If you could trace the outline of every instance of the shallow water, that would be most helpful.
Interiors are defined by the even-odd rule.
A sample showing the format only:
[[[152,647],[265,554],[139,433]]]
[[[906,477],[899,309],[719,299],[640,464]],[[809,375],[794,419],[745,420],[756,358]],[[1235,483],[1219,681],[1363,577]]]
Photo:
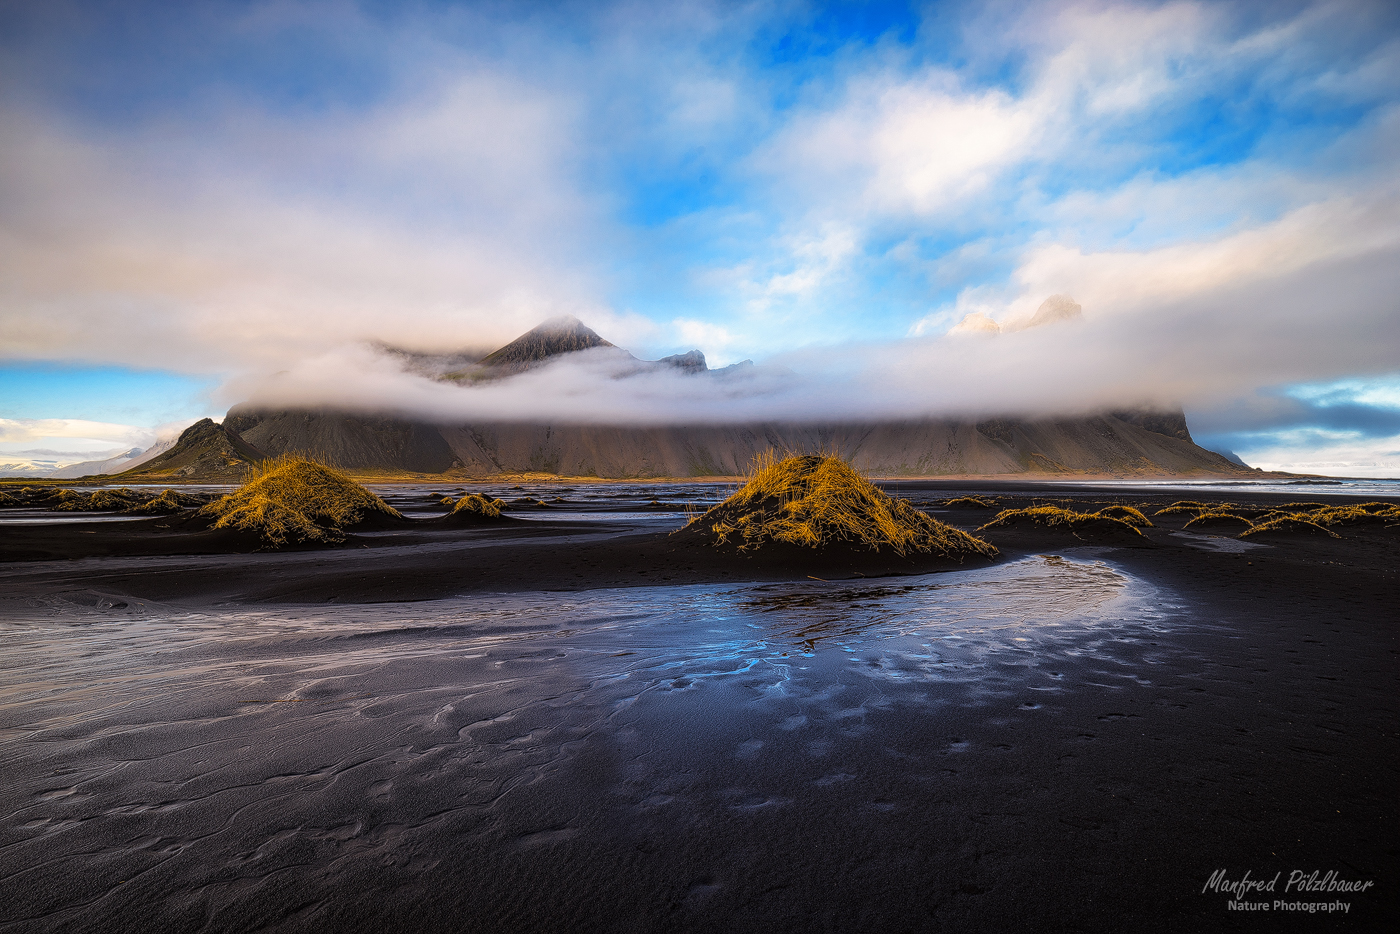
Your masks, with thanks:
[[[546,872],[539,848],[598,847],[620,822],[662,841],[680,825],[694,829],[696,859],[756,818],[839,800],[884,815],[920,805],[928,763],[909,771],[889,757],[904,747],[950,756],[1010,734],[1008,716],[1029,729],[1068,692],[1141,687],[1165,653],[1173,607],[1166,595],[1088,554],[1036,557],[987,568],[873,582],[707,585],[505,595],[373,606],[182,609],[75,593],[5,610],[0,684],[0,879],[18,896],[10,916],[56,923],[94,911],[177,910],[170,900],[199,903],[201,912],[272,899],[289,878],[308,891],[341,888],[351,865],[380,879],[447,870],[443,858],[468,846],[484,873],[529,853],[528,871]],[[990,734],[951,733],[939,709],[985,709]]]
[[[1177,480],[1104,480],[1088,482],[1062,481],[1064,486],[1104,487],[1132,492],[1164,493],[1178,491],[1184,494],[1205,492],[1220,493],[1278,493],[1296,495],[1302,500],[1321,495],[1375,496],[1392,497],[1400,496],[1400,479],[1370,478],[1299,478],[1291,480],[1270,479],[1262,480],[1247,479]]]
[[[50,525],[97,522],[126,521],[136,521],[152,518],[148,515],[126,515],[116,512],[57,512],[41,509],[7,509],[0,512],[0,525]]]

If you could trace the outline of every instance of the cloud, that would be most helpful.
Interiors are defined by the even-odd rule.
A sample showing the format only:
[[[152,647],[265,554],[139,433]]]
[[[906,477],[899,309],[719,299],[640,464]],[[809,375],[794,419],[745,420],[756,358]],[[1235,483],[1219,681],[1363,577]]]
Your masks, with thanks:
[[[6,46],[0,172],[0,337],[8,357],[112,362],[221,376],[221,400],[323,400],[457,418],[551,417],[603,420],[895,417],[999,411],[1069,412],[1141,402],[1184,404],[1217,429],[1323,416],[1286,398],[1288,386],[1395,373],[1400,46],[1386,5],[1342,2],[1269,7],[1208,3],[967,4],[915,29],[789,61],[778,53],[801,45],[802,18],[787,7],[682,4],[642,16],[628,3],[521,16],[491,5],[370,9],[285,2],[241,12],[161,17],[159,39],[187,56],[156,60],[142,43],[109,42],[91,62],[55,34]],[[544,319],[570,312],[637,353],[701,346],[716,363],[749,356],[771,364],[747,380],[698,382],[660,371],[623,377],[593,358],[472,390],[418,380],[363,349],[367,340],[440,351],[501,344]],[[1074,296],[1084,318],[1073,325],[1016,330],[1052,295]],[[1360,427],[1364,412],[1334,405],[1332,428]],[[943,339],[954,330],[1000,331],[994,340]]]
[[[151,428],[74,419],[14,419],[0,418],[0,443],[8,444],[37,442],[42,439],[55,438],[82,439],[126,444],[151,443],[155,438],[155,431]]]
[[[574,119],[567,102],[518,80],[477,69],[404,98],[361,111],[292,118],[230,106],[182,125],[162,121],[118,129],[75,126],[46,113],[9,106],[2,116],[11,130],[0,144],[0,195],[6,208],[0,226],[0,277],[5,281],[0,336],[10,356],[110,361],[191,371],[275,366],[338,341],[379,338],[419,347],[448,347],[504,340],[556,313],[580,313],[614,322],[621,319],[601,301],[595,277],[584,268],[583,228],[599,228],[600,218],[569,177]]]
[[[1232,440],[1235,452],[1251,465],[1262,469],[1339,476],[1400,479],[1400,434],[1373,438],[1361,433],[1312,428],[1299,428],[1283,432],[1255,435],[1242,435]]]

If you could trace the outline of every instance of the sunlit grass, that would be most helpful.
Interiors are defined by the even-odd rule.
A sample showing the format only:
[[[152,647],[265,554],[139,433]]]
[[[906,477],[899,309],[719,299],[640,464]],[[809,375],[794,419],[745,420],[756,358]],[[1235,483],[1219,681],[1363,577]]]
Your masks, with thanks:
[[[1104,528],[1120,528],[1138,535],[1142,534],[1133,521],[1100,512],[1085,513],[1054,506],[1045,505],[1000,511],[991,521],[980,527],[978,531],[1028,522],[1046,527],[1074,531],[1095,527]],[[1146,517],[1132,507],[1117,507],[1123,509],[1130,509],[1142,522],[1147,523]]]
[[[796,455],[780,459],[770,452],[756,458],[745,486],[723,502],[693,520],[690,525],[707,529],[717,545],[734,547],[741,552],[754,552],[773,542],[815,549],[838,544],[879,552],[883,547],[903,556],[915,553],[962,557],[968,554],[995,556],[996,547],[921,513],[905,500],[890,498],[836,455]]]
[[[999,504],[994,500],[972,496],[965,496],[942,501],[938,505],[945,507],[958,507],[995,508]]]
[[[1216,528],[1232,525],[1241,526],[1245,529],[1252,528],[1254,524],[1250,519],[1225,509],[1201,511],[1183,526],[1184,529],[1209,527]]]
[[[342,529],[356,524],[375,513],[396,517],[401,515],[377,496],[339,471],[301,455],[285,455],[251,467],[243,487],[200,509],[200,515],[216,518],[213,528],[226,528],[257,532],[266,543],[278,546],[293,543],[314,542],[333,543],[345,540]]]
[[[1095,515],[1117,519],[1137,527],[1154,527],[1153,523],[1148,519],[1144,513],[1135,507],[1118,504],[1102,507]]]
[[[1307,532],[1324,535],[1334,538],[1341,538],[1338,534],[1308,519],[1305,514],[1286,514],[1255,525],[1251,528],[1241,533],[1238,537],[1243,538],[1259,534],[1273,532]]]
[[[467,494],[455,502],[449,515],[461,517],[466,516],[478,516],[489,519],[497,519],[501,517],[502,511],[507,505],[502,499],[490,499],[480,494]]]

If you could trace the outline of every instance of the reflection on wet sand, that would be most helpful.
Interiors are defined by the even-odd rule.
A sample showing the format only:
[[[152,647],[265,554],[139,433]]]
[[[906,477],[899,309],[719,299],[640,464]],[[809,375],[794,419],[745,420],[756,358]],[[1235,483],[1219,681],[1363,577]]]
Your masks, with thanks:
[[[437,871],[464,872],[462,862],[557,872],[547,853],[598,854],[620,820],[642,848],[664,846],[678,825],[701,837],[693,852],[719,866],[728,839],[765,814],[794,820],[805,806],[830,807],[837,792],[854,808],[892,814],[916,806],[927,766],[872,765],[870,740],[947,755],[968,749],[966,736],[943,736],[929,713],[946,704],[975,708],[1014,694],[1025,712],[1039,709],[1048,695],[1074,689],[1066,671],[1127,686],[1143,674],[1146,638],[1163,622],[1153,590],[1101,563],[1044,556],[1000,566],[902,582],[658,588],[502,596],[371,607],[174,610],[86,595],[42,602],[4,626],[8,657],[0,684],[6,783],[0,869],[16,896],[13,918],[47,926],[128,912],[158,917],[189,904],[226,919],[254,904],[289,911],[282,882],[354,902],[347,881],[370,872],[380,886],[418,888]],[[575,880],[595,886],[624,869],[614,855]],[[726,889],[714,880],[708,898],[725,901]]]

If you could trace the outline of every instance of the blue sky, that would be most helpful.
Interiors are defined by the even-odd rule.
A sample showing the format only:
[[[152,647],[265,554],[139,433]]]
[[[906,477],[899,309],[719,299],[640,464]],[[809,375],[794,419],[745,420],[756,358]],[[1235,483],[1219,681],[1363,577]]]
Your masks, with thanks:
[[[715,365],[750,358],[819,371],[897,358],[900,370],[932,367],[906,414],[962,413],[972,405],[948,380],[985,382],[988,411],[1057,404],[1069,411],[1128,401],[1185,406],[1196,434],[1268,467],[1400,477],[1400,336],[1396,303],[1400,18],[1390,3],[360,3],[331,1],[205,4],[53,3],[0,7],[1,147],[0,455],[34,448],[94,451],[226,408],[280,373],[325,386],[353,376],[354,348],[375,340],[426,350],[495,346],[548,317],[569,312],[643,357],[701,348]],[[1052,294],[1070,294],[1085,310],[1071,377],[1038,368],[1015,327]],[[969,352],[957,329],[970,315],[1000,324],[998,343]],[[813,418],[831,400],[812,394]]]

